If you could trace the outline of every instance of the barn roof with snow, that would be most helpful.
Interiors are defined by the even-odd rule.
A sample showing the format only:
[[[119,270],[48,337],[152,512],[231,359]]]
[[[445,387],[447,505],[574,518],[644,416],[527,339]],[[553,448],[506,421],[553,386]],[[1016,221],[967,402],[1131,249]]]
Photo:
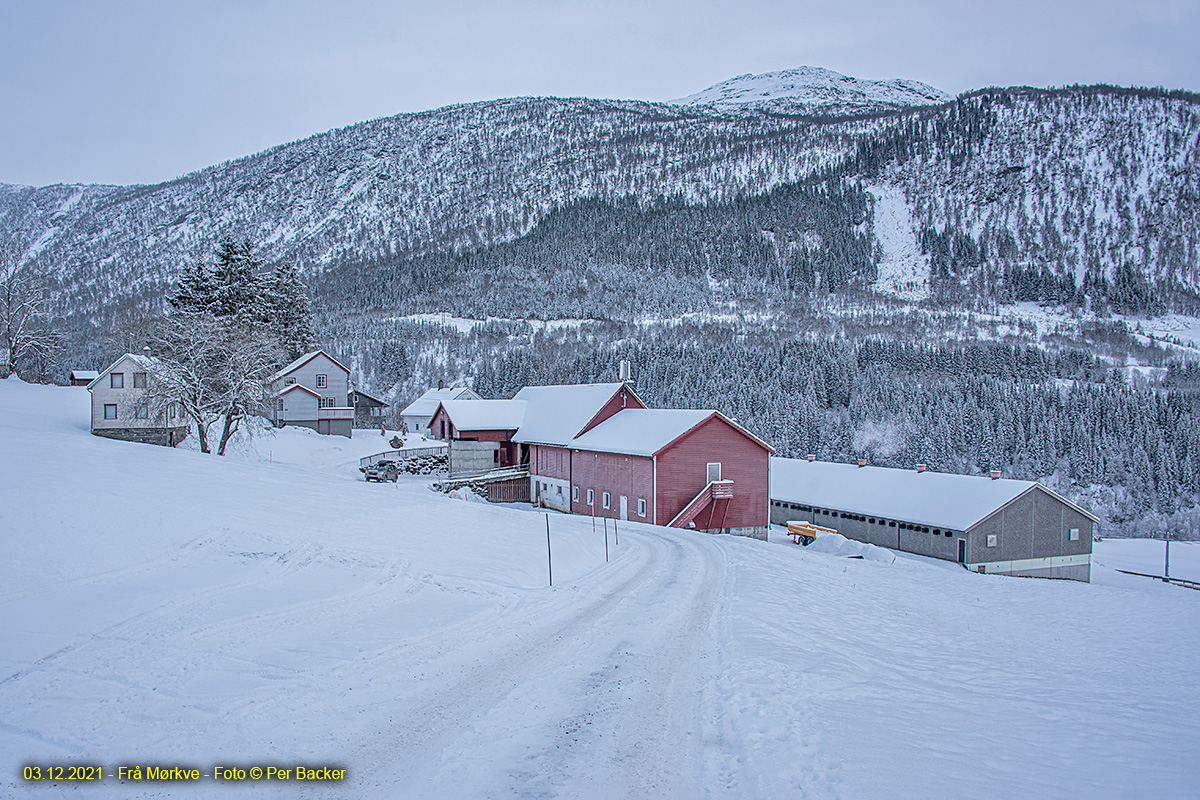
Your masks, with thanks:
[[[770,466],[770,496],[773,500],[811,504],[847,512],[885,517],[925,525],[966,530],[1025,493],[1039,488],[1096,521],[1096,517],[1035,482],[933,472],[782,458],[772,458]]]
[[[432,417],[437,409],[438,405],[446,401],[471,399],[476,400],[480,399],[478,394],[467,387],[453,387],[455,388],[428,389],[417,399],[404,408],[401,412],[402,416],[411,416]]]
[[[460,399],[442,401],[439,405],[446,413],[453,425],[460,431],[514,431],[521,427],[525,414],[525,401],[519,400]],[[435,409],[434,416],[438,415]]]
[[[749,437],[769,451],[773,449],[715,410],[625,408],[570,442],[570,446],[584,450],[646,456],[653,456],[710,418],[718,418]]]
[[[619,383],[540,386],[524,387],[515,395],[514,400],[524,401],[526,405],[525,419],[514,438],[516,442],[564,446],[573,446],[573,440],[623,388],[633,397],[637,406],[645,406],[627,385]]]

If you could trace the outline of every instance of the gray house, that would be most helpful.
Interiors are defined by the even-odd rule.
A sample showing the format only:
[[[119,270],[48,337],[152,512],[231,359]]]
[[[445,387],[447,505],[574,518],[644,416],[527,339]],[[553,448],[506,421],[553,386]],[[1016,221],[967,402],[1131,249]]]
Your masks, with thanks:
[[[273,420],[277,425],[297,425],[312,428],[319,433],[351,437],[354,408],[348,405],[349,370],[322,350],[317,350],[302,356],[273,375],[269,380],[274,406],[272,410]]]
[[[95,435],[117,439],[169,446],[174,446],[186,438],[189,419],[180,404],[158,395],[155,391],[153,373],[157,362],[149,356],[128,353],[123,355],[89,382],[87,387],[91,395],[91,432]]]
[[[410,432],[428,436],[430,422],[440,403],[452,400],[478,400],[482,397],[470,388],[464,387],[445,388],[440,380],[438,388],[425,391],[419,398],[411,403],[401,411],[401,418]]]
[[[968,569],[987,573],[1090,581],[1090,556],[1097,517],[1036,482],[1001,479],[996,471],[989,477],[957,475],[927,471],[920,464],[915,471],[815,461],[772,457],[770,472],[771,523],[783,524],[790,520],[802,520],[833,529],[849,538],[883,547],[962,563]]]

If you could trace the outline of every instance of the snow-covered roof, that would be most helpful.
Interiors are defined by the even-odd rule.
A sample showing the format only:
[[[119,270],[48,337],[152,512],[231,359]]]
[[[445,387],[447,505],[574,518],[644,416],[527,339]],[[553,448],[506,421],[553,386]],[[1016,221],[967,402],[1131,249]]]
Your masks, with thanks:
[[[143,354],[125,353],[119,357],[105,369],[96,374],[86,388],[90,390],[96,385],[100,378],[114,370],[122,361],[129,360],[143,369],[149,371],[159,365],[161,362],[154,358]]]
[[[293,391],[299,390],[307,393],[316,398],[321,399],[321,395],[314,391],[297,383],[290,385],[286,388],[276,394],[275,397],[281,397]]]
[[[966,530],[1014,499],[1038,486],[1035,482],[903,469],[898,469],[772,457],[770,464],[770,496],[772,500],[797,503],[955,530]],[[1045,491],[1094,519],[1091,515],[1041,486]]]
[[[94,370],[72,370],[70,374],[72,380],[93,380],[98,377],[100,373]]]
[[[427,390],[423,395],[403,409],[402,416],[416,416],[431,417],[436,411],[439,404],[450,400],[479,400],[480,396],[468,387],[455,387],[454,388],[432,389]]]
[[[440,405],[446,412],[456,428],[460,431],[501,430],[517,430],[521,425],[525,414],[526,402],[516,399],[507,400],[459,399],[443,401]]]
[[[678,409],[624,409],[572,441],[570,446],[587,450],[635,455],[651,456],[717,412],[710,410]]]
[[[343,365],[323,350],[316,350],[305,354],[295,360],[271,376],[267,382],[273,382],[297,369],[318,356],[323,355],[348,374],[350,371]]]
[[[514,437],[517,442],[567,446],[584,427],[617,392],[624,384],[614,383],[524,387],[513,399],[526,401],[525,420]]]

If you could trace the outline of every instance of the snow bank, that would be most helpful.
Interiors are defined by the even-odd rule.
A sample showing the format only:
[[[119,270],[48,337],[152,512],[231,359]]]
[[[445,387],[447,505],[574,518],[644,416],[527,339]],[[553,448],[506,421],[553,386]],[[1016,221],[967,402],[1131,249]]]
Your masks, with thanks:
[[[293,796],[296,787],[124,784],[110,779],[78,789],[25,784],[18,768],[24,764],[296,765],[345,767],[347,782],[316,791],[331,797],[378,798],[456,797],[971,798],[1192,796],[1197,783],[1200,592],[1113,572],[1103,564],[1110,542],[1099,543],[1094,584],[983,576],[910,557],[883,564],[839,537],[823,537],[809,548],[623,523],[606,538],[601,521],[456,500],[407,475],[396,484],[370,484],[340,466],[355,441],[285,430],[295,463],[215,456],[97,438],[88,434],[88,392],[3,381],[0,385],[0,524],[6,544],[0,583],[0,797]],[[546,521],[552,531],[554,587],[548,587]]]

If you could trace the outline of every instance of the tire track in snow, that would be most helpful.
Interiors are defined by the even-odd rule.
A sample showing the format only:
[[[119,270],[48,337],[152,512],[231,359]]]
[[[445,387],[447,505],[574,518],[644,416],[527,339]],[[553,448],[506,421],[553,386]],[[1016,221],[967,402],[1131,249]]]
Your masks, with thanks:
[[[408,701],[404,695],[395,698],[404,708],[403,729],[365,744],[352,763],[391,765],[364,776],[359,789],[409,797],[443,797],[447,785],[466,795],[499,791],[524,796],[557,795],[564,786],[609,785],[617,775],[627,787],[613,795],[696,797],[704,770],[677,754],[702,752],[701,698],[712,681],[711,617],[722,582],[711,574],[722,569],[718,550],[703,535],[650,532],[628,534],[644,553],[631,572],[618,577],[603,569],[596,577],[614,584],[598,591],[595,585],[576,592],[564,610],[552,607],[562,595],[519,611],[526,625],[507,624],[506,640],[490,644],[492,631],[477,630],[484,653],[472,663],[452,663],[422,678],[434,686]]]

